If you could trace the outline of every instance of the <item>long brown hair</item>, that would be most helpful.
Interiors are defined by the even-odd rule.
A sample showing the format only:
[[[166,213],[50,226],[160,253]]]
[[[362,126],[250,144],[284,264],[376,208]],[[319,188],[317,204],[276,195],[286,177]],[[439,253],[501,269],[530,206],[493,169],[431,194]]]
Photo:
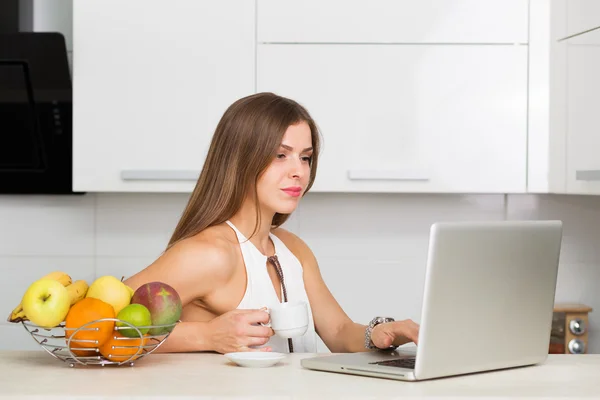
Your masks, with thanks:
[[[194,236],[209,227],[223,223],[234,215],[241,207],[246,195],[252,191],[255,204],[259,204],[256,185],[259,178],[275,157],[284,135],[289,126],[306,121],[311,131],[313,152],[309,180],[305,193],[309,191],[314,181],[317,169],[319,148],[319,132],[316,124],[306,109],[295,101],[272,93],[258,93],[239,99],[227,109],[216,127],[202,170],[195,187],[170,240],[167,248],[184,239]],[[290,215],[275,213],[271,226],[277,227],[283,224]],[[256,224],[254,234],[258,228],[261,207],[257,207]]]

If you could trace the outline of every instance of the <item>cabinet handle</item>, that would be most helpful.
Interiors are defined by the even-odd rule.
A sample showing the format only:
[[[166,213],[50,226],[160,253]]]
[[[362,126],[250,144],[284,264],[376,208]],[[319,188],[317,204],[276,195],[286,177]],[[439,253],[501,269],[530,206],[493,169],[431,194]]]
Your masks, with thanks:
[[[577,170],[576,173],[576,180],[583,181],[600,181],[600,170]]]
[[[429,179],[423,171],[413,171],[391,170],[347,170],[349,180],[385,180],[408,181],[428,181]]]
[[[199,175],[199,171],[189,170],[122,170],[120,175],[122,180],[127,181],[196,181]]]

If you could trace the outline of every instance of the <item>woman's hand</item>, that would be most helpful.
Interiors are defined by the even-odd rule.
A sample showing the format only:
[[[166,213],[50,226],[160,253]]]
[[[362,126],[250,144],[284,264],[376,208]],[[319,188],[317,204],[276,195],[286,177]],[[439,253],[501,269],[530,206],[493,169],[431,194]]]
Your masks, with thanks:
[[[270,318],[269,314],[265,311],[261,310],[233,310],[222,315],[214,319],[208,323],[210,348],[222,354],[233,352],[256,351],[272,351],[269,347],[255,349],[251,346],[261,346],[267,343],[274,333],[271,327],[261,326],[260,323],[268,323]]]
[[[419,325],[411,320],[403,320],[379,324],[374,327],[371,333],[371,340],[375,346],[381,349],[389,348],[392,344],[399,346],[411,342],[418,344],[419,329]]]

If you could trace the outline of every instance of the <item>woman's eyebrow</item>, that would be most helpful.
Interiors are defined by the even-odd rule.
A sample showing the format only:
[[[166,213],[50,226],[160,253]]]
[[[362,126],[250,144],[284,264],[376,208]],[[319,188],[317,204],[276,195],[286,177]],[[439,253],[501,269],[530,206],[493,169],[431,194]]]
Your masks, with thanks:
[[[294,150],[293,147],[283,144],[281,144],[281,148],[282,147],[290,151],[292,151]],[[304,148],[302,152],[307,152],[313,150],[313,147]]]

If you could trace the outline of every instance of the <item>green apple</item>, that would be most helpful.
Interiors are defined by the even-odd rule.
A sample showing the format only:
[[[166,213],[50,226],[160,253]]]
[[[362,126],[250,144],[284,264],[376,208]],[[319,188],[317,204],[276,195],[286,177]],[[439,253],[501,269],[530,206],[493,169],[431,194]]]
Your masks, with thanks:
[[[65,318],[70,308],[70,300],[68,292],[65,286],[61,283],[52,279],[40,279],[30,285],[23,296],[22,303],[24,313],[31,322],[43,328],[51,328],[60,324]]]
[[[138,328],[141,333],[144,336],[149,330],[148,326],[151,326],[151,313],[146,307],[140,304],[130,304],[124,308],[118,313],[117,318],[122,321],[125,321]],[[124,336],[134,338],[139,337],[138,332],[125,323],[117,321],[116,326],[122,328],[118,331]],[[140,327],[147,327],[145,328],[139,328]]]

